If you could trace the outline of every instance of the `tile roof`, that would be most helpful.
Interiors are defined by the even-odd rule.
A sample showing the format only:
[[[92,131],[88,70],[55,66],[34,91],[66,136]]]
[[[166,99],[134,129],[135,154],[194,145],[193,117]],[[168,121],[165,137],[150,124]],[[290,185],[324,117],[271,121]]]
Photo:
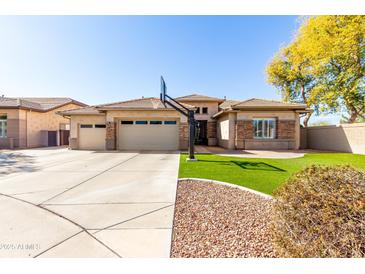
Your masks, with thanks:
[[[94,106],[98,109],[139,109],[156,110],[173,109],[172,107],[168,105],[164,105],[159,98],[151,97],[147,97],[149,98],[144,98],[136,99],[125,101],[107,104],[105,104]],[[185,107],[190,108],[195,108],[192,106],[187,104],[183,104]]]
[[[85,115],[98,115],[103,114],[94,106],[89,106],[85,107],[74,109],[65,110],[57,112],[58,114],[67,116],[68,115],[78,115],[76,114]]]
[[[178,101],[204,101],[219,102],[223,102],[224,100],[225,99],[215,97],[205,96],[207,95],[195,94],[192,94],[188,95],[174,98]]]
[[[38,98],[28,97],[19,97],[15,98],[11,97],[0,97],[0,108],[16,108],[29,109],[42,112],[48,111],[62,106],[67,104],[72,103],[82,106],[86,106],[86,104],[77,101],[70,98],[62,97],[53,98],[49,98],[43,97],[45,98],[36,97]]]
[[[238,103],[241,101],[235,100],[226,100],[219,105],[219,106],[221,109],[225,109],[229,108],[233,105]]]
[[[233,109],[256,108],[268,108],[281,109],[285,108],[294,109],[306,109],[307,107],[305,104],[291,103],[282,102],[278,101],[262,99],[252,98],[251,99],[245,100],[244,101],[228,100],[220,105],[221,108],[224,109],[230,108]]]
[[[59,112],[59,114],[64,115],[86,115],[101,114],[103,110],[174,110],[171,106],[163,104],[159,98],[151,97],[143,98],[106,104],[102,104],[93,106],[75,109],[71,110],[67,110]],[[185,107],[194,109],[194,107],[190,105],[182,103]]]

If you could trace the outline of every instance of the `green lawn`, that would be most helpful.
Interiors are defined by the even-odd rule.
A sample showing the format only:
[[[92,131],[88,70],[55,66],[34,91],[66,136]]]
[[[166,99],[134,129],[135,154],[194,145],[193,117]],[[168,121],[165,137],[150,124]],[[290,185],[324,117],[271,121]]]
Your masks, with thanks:
[[[328,165],[349,164],[360,169],[365,170],[365,155],[361,155],[345,153],[319,153],[317,154],[306,154],[304,157],[292,159],[276,159],[248,158],[228,157],[209,154],[196,154],[197,162],[186,162],[187,154],[181,154],[180,162],[179,177],[204,178],[227,182],[247,187],[264,193],[271,194],[279,185],[283,184],[290,175],[299,170],[309,165],[314,164]]]

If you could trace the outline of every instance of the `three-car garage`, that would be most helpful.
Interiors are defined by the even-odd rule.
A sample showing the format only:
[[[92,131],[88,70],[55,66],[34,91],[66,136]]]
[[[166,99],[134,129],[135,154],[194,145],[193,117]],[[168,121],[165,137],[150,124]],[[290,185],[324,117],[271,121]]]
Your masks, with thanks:
[[[64,111],[62,115],[70,118],[70,149],[98,150],[149,150],[153,151],[186,149],[188,141],[188,133],[187,118],[180,112],[168,105],[166,105],[158,98],[150,97],[108,104],[86,107],[81,109]]]
[[[140,118],[142,119],[117,120],[116,125],[117,134],[116,135],[116,145],[119,150],[179,150],[179,136],[178,121],[174,120],[153,119],[153,120]],[[79,149],[90,150],[105,150],[106,128],[106,124],[81,123],[83,124],[79,124],[78,143]]]

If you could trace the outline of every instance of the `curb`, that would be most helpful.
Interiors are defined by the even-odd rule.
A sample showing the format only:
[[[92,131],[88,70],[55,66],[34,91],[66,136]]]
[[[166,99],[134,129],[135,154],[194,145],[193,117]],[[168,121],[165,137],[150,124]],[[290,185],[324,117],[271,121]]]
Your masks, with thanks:
[[[178,182],[187,181],[197,181],[216,184],[227,186],[233,188],[237,188],[241,190],[249,192],[253,194],[255,194],[262,197],[262,198],[269,199],[274,199],[273,196],[256,191],[242,186],[236,185],[229,183],[215,180],[199,178],[178,178]]]

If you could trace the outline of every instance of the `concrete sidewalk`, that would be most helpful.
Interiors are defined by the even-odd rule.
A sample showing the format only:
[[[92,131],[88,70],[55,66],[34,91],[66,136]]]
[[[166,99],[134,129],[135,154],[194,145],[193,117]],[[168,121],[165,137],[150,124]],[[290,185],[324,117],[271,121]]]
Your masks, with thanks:
[[[61,149],[52,150],[26,150],[13,152],[23,159],[31,159],[30,168],[7,174],[3,172],[0,183],[0,204],[3,209],[0,213],[2,224],[0,228],[1,242],[8,245],[0,249],[0,257],[169,257],[179,161],[179,154],[175,152],[168,153],[162,152],[110,152],[72,151]],[[0,171],[9,170],[7,166],[0,166]]]
[[[195,148],[196,153],[209,154],[214,154],[224,156],[232,157],[251,158],[266,158],[281,159],[298,158],[302,157],[307,153],[313,152],[309,150],[275,150],[277,151],[270,150],[229,150],[221,147],[215,146],[208,146],[196,145]]]

